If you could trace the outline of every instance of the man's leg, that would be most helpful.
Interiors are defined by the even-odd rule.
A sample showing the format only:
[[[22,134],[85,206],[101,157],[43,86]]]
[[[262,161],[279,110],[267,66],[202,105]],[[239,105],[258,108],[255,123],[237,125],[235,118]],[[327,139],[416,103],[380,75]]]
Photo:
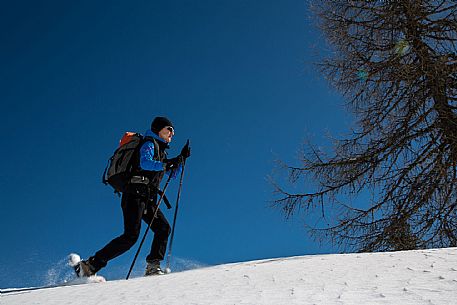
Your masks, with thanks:
[[[139,237],[141,226],[141,219],[143,215],[145,206],[144,201],[140,198],[131,194],[125,193],[122,197],[121,205],[123,213],[124,225],[124,230],[123,234],[109,242],[105,247],[100,250],[93,256],[89,258],[89,262],[94,268],[96,272],[107,265],[108,261],[122,254],[131,248],[135,243]]]
[[[171,229],[169,223],[159,208],[156,217],[152,223],[151,229],[154,233],[154,236],[150,252],[146,259],[146,261],[151,263],[155,261],[161,261],[164,259],[166,251],[169,236]],[[143,215],[143,220],[149,224],[151,219],[154,214],[154,208],[148,207],[147,214]]]

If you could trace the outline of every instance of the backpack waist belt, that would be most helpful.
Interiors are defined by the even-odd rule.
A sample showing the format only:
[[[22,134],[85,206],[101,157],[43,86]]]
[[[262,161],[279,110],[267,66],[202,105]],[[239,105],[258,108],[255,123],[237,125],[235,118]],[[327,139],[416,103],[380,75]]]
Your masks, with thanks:
[[[149,184],[149,178],[142,176],[132,176],[129,182],[133,184],[145,184],[145,185]]]
[[[130,180],[128,181],[132,184],[141,184],[148,185],[149,188],[152,188],[152,192],[153,191],[161,196],[163,196],[163,200],[168,209],[170,209],[172,208],[166,196],[163,192],[163,191],[156,187],[149,185],[150,180],[149,179],[148,177],[140,176],[132,176]]]

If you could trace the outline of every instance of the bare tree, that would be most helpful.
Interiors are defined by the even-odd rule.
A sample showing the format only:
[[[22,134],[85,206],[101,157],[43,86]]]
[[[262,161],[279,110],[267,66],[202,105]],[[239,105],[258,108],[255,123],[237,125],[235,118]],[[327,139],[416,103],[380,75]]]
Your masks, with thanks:
[[[312,192],[294,193],[286,191],[285,187],[276,185],[280,195],[275,202],[289,216],[299,208],[314,216],[318,210],[321,217],[326,217],[324,225],[310,225],[311,232],[317,236],[330,238],[347,250],[378,251],[457,246],[457,57],[456,53],[457,35],[457,1],[404,0],[352,1],[348,0],[334,1],[311,1],[312,9],[332,51],[331,55],[320,62],[319,67],[329,81],[347,100],[347,106],[356,118],[356,127],[347,138],[335,141],[333,152],[327,155],[313,145],[306,145],[301,166],[297,167],[287,166],[292,185],[303,181],[317,186]],[[350,198],[367,192],[373,194],[370,201],[356,207]],[[335,215],[329,219],[327,212]]]

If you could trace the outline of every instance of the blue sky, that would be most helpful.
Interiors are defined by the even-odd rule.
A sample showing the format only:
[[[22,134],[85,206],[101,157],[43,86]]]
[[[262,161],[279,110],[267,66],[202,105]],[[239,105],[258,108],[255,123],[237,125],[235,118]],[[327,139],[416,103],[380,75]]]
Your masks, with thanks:
[[[174,122],[176,133],[169,155],[176,155],[189,137],[192,149],[185,177],[173,253],[176,257],[208,265],[273,257],[333,252],[338,251],[327,244],[320,246],[308,237],[299,215],[288,222],[279,210],[270,207],[274,194],[267,177],[274,172],[275,159],[298,165],[299,150],[308,136],[319,143],[329,131],[338,134],[350,123],[339,96],[331,90],[312,64],[320,54],[320,33],[313,27],[304,1],[195,1],[74,1],[9,1],[0,12],[1,63],[0,82],[2,145],[1,155],[0,256],[0,287],[43,284],[45,273],[72,251],[88,257],[122,232],[120,201],[100,180],[107,160],[125,131],[146,131],[155,115],[165,115]],[[110,278],[124,277],[138,245],[99,272]],[[152,233],[137,263],[137,273],[142,270]],[[170,199],[176,199],[177,181],[169,190]]]

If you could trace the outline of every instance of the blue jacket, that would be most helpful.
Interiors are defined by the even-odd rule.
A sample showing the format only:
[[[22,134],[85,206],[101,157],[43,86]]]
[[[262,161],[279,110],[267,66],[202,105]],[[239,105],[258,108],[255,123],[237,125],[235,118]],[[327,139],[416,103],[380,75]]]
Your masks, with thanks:
[[[140,167],[142,170],[153,171],[165,171],[165,163],[154,159],[154,143],[149,141],[144,143],[140,149]],[[147,130],[144,136],[147,137],[151,137],[163,143],[167,143],[164,140],[150,130]],[[176,170],[167,171],[168,176],[171,174],[173,179],[180,175],[182,168],[181,164]]]

